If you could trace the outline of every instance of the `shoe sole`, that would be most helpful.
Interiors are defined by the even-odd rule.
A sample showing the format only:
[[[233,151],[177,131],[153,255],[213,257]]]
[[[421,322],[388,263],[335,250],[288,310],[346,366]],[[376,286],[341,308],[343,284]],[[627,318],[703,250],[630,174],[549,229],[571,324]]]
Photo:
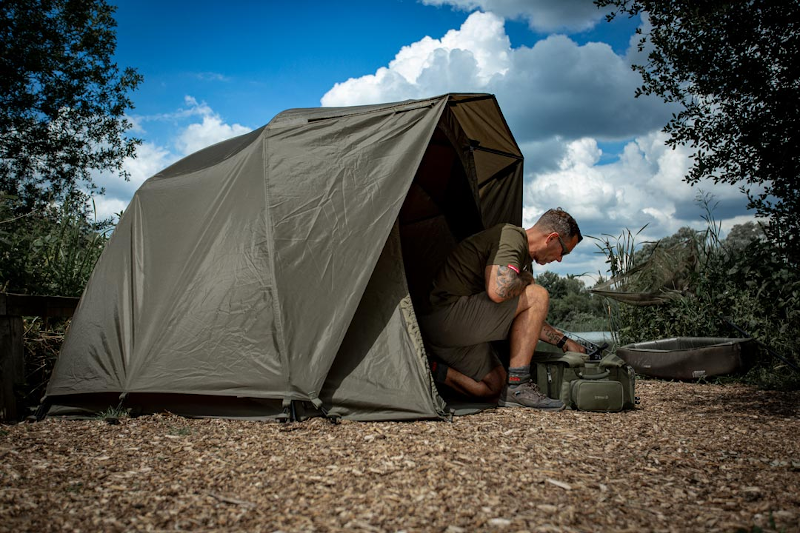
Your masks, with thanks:
[[[524,405],[519,403],[500,400],[498,403],[498,407],[521,407],[539,410],[544,411],[560,411],[565,409],[566,405],[562,403],[560,406],[548,407],[536,407]]]

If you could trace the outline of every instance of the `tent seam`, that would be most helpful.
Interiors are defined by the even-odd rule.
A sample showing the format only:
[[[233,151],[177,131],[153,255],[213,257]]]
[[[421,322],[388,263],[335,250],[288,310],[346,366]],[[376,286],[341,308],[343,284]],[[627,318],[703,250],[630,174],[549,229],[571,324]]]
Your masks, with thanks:
[[[287,364],[288,359],[280,305],[280,299],[278,295],[278,288],[275,276],[275,254],[273,229],[271,219],[269,184],[270,180],[269,161],[269,137],[267,133],[268,129],[265,129],[262,145],[263,158],[264,218],[268,259],[270,266],[268,270],[269,282],[272,292],[272,304],[279,354],[279,358],[285,379],[285,389],[282,397],[284,401],[292,395],[288,392],[291,386],[291,365]]]

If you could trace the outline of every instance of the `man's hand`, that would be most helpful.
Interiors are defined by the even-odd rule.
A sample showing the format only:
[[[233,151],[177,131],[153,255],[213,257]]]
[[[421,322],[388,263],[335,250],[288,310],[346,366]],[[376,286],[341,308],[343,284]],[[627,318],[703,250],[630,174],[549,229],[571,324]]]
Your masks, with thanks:
[[[568,351],[573,352],[586,353],[586,348],[575,341],[571,339],[568,339],[563,347],[563,351],[567,352]]]
[[[534,283],[533,277],[528,271],[522,271],[518,273],[508,266],[492,265],[488,265],[485,270],[486,286],[486,291],[490,299],[495,302],[499,303],[515,297],[521,294],[529,284]]]

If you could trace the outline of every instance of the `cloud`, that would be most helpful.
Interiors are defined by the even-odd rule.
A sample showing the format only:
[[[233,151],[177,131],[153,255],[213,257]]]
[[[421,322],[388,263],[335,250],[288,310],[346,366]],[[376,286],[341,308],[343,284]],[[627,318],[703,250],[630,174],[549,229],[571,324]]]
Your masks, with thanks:
[[[644,228],[637,239],[638,244],[673,234],[682,227],[704,228],[706,224],[702,217],[705,213],[697,197],[705,193],[712,195],[713,214],[726,231],[735,224],[752,219],[743,214],[746,199],[736,187],[706,183],[694,187],[682,181],[691,163],[691,150],[682,146],[674,150],[665,145],[666,135],[660,132],[652,132],[627,143],[618,159],[610,164],[599,164],[602,153],[595,139],[585,138],[564,143],[557,169],[527,172],[524,192],[525,204],[523,209],[524,225],[532,225],[545,210],[561,206],[575,217],[584,234],[599,237],[604,234],[616,237],[627,230],[635,233]],[[566,263],[549,265],[548,269],[561,274],[604,271],[604,257],[595,253],[597,249],[590,239],[577,248]]]
[[[470,15],[459,30],[452,30],[439,40],[428,37],[402,48],[390,63],[372,74],[338,83],[320,99],[323,106],[347,106],[428,97],[449,92],[488,92],[496,95],[512,130],[520,143],[542,141],[556,136],[569,140],[590,136],[603,140],[620,140],[643,134],[664,125],[673,109],[652,97],[632,98],[640,80],[624,58],[616,55],[609,45],[598,43],[590,43],[580,46],[566,36],[554,35],[538,42],[532,47],[512,48],[501,18],[491,13],[476,12]]]
[[[206,147],[229,138],[248,133],[252,129],[238,124],[229,125],[223,122],[223,119],[204,102],[200,103],[194,98],[186,95],[185,102],[189,107],[181,112],[187,113],[183,116],[193,116],[198,115],[202,117],[202,122],[189,124],[175,140],[175,144],[181,154],[188,155]]]
[[[681,146],[673,150],[665,145],[666,135],[660,132],[651,132],[628,143],[617,160],[608,164],[599,164],[602,153],[594,139],[585,138],[565,143],[558,169],[552,171],[530,172],[526,175],[525,195],[526,201],[526,221],[531,224],[545,210],[558,204],[580,219],[600,228],[627,226],[634,230],[648,223],[663,236],[672,233],[683,226],[701,222],[702,208],[697,205],[697,195],[703,191],[712,194],[717,203],[738,203],[744,198],[737,188],[726,185],[715,186],[709,183],[694,187],[683,181],[691,163],[691,150]]]
[[[603,19],[607,11],[598,9],[593,3],[585,0],[537,0],[533,2],[529,0],[421,0],[423,4],[437,6],[448,5],[466,11],[480,10],[493,13],[507,19],[522,19],[527,21],[530,28],[535,31],[542,33],[547,33],[557,31],[568,31],[577,32],[590,29]]]
[[[96,220],[102,220],[111,219],[116,222],[120,213],[127,209],[130,199],[123,199],[106,195],[104,196],[94,196],[95,208],[95,212]]]
[[[180,107],[171,112],[148,115],[140,115],[129,117],[139,128],[144,128],[146,124],[169,122],[177,123],[183,120],[199,116],[215,115],[215,113],[207,103],[203,102],[198,102],[196,98],[188,94],[184,98],[184,107]]]
[[[507,74],[494,80],[487,89],[496,94],[516,136],[524,140],[537,140],[557,135],[571,140],[589,136],[604,140],[619,140],[642,134],[661,127],[669,117],[672,109],[655,98],[650,97],[632,98],[640,80],[624,59],[616,55],[609,45],[598,43],[588,43],[581,46],[564,35],[554,35],[536,43],[532,48],[522,47],[513,51],[512,64]]]
[[[105,195],[94,198],[99,219],[111,217],[127,208],[128,203],[135,192],[149,177],[178,160],[179,156],[170,152],[166,148],[158,146],[152,143],[146,142],[137,147],[136,156],[125,158],[123,165],[130,175],[130,179],[126,181],[115,175],[106,173],[94,178],[95,183],[105,189]]]
[[[229,125],[224,123],[220,117],[216,115],[208,115],[203,117],[202,122],[189,125],[179,136],[176,141],[176,145],[182,154],[187,155],[206,147],[226,139],[247,133],[252,129],[237,124]]]
[[[527,200],[523,212],[525,227],[532,225],[544,211],[552,207],[560,206],[567,210],[578,220],[598,220],[604,217],[603,209],[618,204],[620,200],[620,193],[604,177],[601,169],[594,166],[600,158],[601,152],[594,139],[585,138],[566,143],[562,159],[557,170],[534,175],[525,186],[524,195]]]
[[[451,30],[439,40],[428,37],[402,48],[388,66],[379,68],[374,74],[348,80],[337,84],[321,98],[322,106],[344,106],[385,102],[413,98],[423,98],[451,91],[465,92],[484,89],[495,76],[501,76],[509,69],[511,52],[510,41],[504,31],[502,19],[492,14],[474,13],[468,17],[459,30]]]
[[[185,95],[184,100],[184,107],[179,108],[172,112],[145,116],[133,117],[133,121],[136,126],[138,132],[143,132],[146,124],[162,123],[169,122],[179,125],[181,131],[172,141],[175,147],[180,155],[187,155],[223,140],[250,132],[251,128],[238,124],[228,124],[205,102],[201,102],[191,95]],[[201,117],[201,122],[193,122],[186,124],[186,120],[190,120]]]
[[[195,74],[196,78],[202,81],[211,81],[228,82],[232,81],[232,78],[223,74],[214,72],[200,72]]]
[[[523,142],[518,142],[521,150],[525,156],[525,166],[526,172],[531,173],[550,172],[559,168],[566,151],[567,145],[562,137],[556,136],[552,136],[539,140]]]

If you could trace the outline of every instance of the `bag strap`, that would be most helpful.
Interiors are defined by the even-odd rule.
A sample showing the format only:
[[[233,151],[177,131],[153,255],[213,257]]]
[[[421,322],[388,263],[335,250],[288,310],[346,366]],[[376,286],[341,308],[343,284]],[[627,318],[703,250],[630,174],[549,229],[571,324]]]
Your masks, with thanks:
[[[609,376],[610,372],[609,370],[604,370],[606,371],[596,374],[585,374],[585,376],[583,372],[577,372],[578,376],[582,379],[591,380],[598,380],[603,379]]]

